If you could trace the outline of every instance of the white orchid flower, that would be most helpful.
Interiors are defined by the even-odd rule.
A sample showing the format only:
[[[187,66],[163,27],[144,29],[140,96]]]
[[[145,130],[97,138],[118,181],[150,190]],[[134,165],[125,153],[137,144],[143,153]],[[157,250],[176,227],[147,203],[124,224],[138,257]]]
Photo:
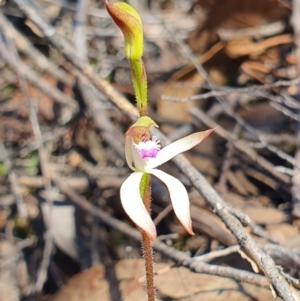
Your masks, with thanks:
[[[183,184],[176,178],[156,168],[177,155],[190,149],[200,143],[210,135],[213,131],[212,129],[205,131],[192,134],[184,138],[180,139],[161,149],[160,143],[155,136],[151,137],[149,130],[151,126],[157,126],[153,120],[146,116],[139,118],[139,120],[126,132],[125,145],[125,150],[127,163],[133,172],[124,182],[121,187],[120,194],[122,206],[127,214],[135,224],[146,232],[150,239],[154,240],[156,237],[156,228],[143,202],[140,192],[140,183],[143,176],[146,173],[153,175],[165,183],[169,192],[174,211],[177,217],[189,234],[193,235],[192,224],[190,214],[190,205],[187,191]]]

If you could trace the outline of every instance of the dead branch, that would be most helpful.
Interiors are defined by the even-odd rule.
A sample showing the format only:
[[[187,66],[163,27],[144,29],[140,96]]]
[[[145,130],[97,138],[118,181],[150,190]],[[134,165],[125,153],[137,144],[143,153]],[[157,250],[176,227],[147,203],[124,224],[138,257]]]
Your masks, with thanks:
[[[236,148],[244,153],[248,156],[255,162],[259,164],[264,169],[269,172],[275,177],[283,182],[283,183],[288,184],[290,181],[289,177],[277,171],[274,165],[269,162],[261,156],[254,150],[246,146],[241,140],[235,141],[235,138],[227,131],[221,127],[215,122],[206,114],[201,110],[197,108],[192,108],[191,111],[192,116],[193,116],[199,120],[204,123],[209,127],[215,128],[215,132],[224,138],[232,143]]]
[[[3,14],[0,14],[0,27],[3,33],[4,31],[6,36],[10,36],[14,40],[19,51],[27,55],[39,67],[41,71],[45,71],[52,75],[53,77],[69,86],[72,86],[73,82],[72,78],[67,73],[62,70],[64,69],[59,68],[34,47],[32,45],[28,39],[15,29],[11,23],[7,19]]]

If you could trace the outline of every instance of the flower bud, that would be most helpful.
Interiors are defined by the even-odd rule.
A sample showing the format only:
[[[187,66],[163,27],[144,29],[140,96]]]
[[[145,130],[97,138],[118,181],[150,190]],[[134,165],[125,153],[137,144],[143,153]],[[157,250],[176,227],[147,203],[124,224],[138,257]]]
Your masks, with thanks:
[[[125,41],[125,45],[124,49],[126,58],[130,61],[133,60],[137,60],[142,57],[143,49],[143,28],[141,19],[139,15],[134,8],[127,4],[123,2],[118,2],[111,4],[106,1],[105,3],[107,11],[111,16],[117,25],[123,33]]]

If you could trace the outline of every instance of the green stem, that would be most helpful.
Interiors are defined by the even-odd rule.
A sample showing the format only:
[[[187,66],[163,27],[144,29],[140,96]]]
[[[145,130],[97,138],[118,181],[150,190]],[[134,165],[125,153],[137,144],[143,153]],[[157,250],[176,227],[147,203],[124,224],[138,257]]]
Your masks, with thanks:
[[[142,59],[137,59],[139,60],[130,60],[130,64],[132,69],[132,81],[135,94],[136,98],[137,106],[141,117],[142,116],[146,116],[147,114],[147,96],[148,98],[147,91],[147,77],[146,73]]]

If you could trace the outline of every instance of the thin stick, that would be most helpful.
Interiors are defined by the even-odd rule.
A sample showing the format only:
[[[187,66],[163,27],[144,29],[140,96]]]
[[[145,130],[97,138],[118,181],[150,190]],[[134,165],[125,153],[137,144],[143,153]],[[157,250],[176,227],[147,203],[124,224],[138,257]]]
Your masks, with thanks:
[[[190,111],[191,115],[196,118],[205,124],[210,127],[215,128],[215,132],[222,137],[233,143],[234,147],[235,147],[240,151],[244,153],[249,157],[255,162],[257,163],[279,180],[288,185],[291,179],[287,176],[281,173],[276,170],[275,166],[261,156],[253,149],[249,147],[241,141],[235,141],[235,137],[220,126],[200,109],[198,108],[192,108]]]
[[[15,71],[17,73],[25,80],[29,82],[41,91],[63,105],[69,106],[68,107],[72,113],[77,111],[78,105],[72,97],[66,95],[55,87],[53,87],[36,72],[25,64],[20,61],[17,62],[11,59],[11,58],[6,51],[3,41],[0,44],[0,55],[2,59],[12,67]]]
[[[2,31],[6,31],[6,34],[10,36],[14,40],[19,51],[25,54],[38,66],[41,71],[45,71],[52,75],[53,77],[69,86],[73,85],[73,81],[72,77],[61,68],[58,67],[55,63],[51,61],[33,46],[29,39],[23,35],[17,30],[15,28],[9,20],[2,14],[0,14],[0,26]]]

